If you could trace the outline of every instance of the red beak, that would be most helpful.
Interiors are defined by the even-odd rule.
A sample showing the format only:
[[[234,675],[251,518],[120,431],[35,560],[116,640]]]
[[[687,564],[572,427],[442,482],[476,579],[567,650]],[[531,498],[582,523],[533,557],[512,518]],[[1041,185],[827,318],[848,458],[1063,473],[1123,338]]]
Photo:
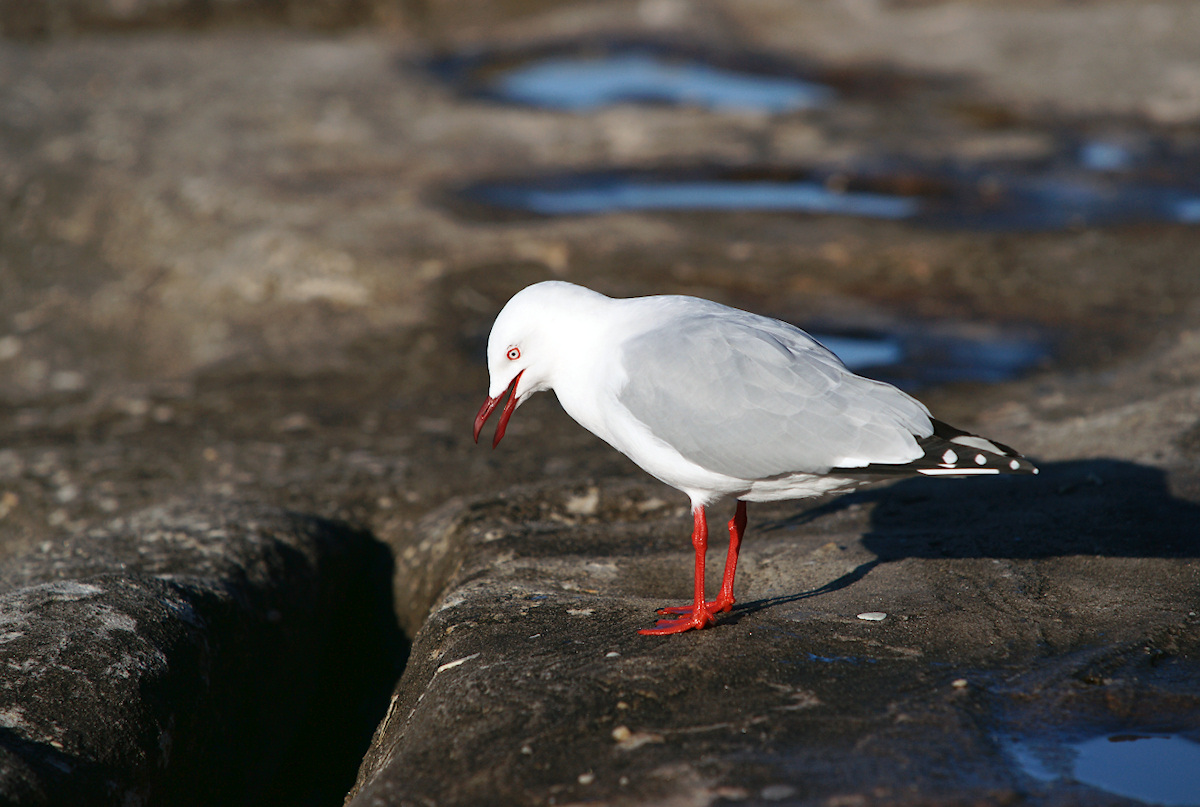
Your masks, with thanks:
[[[523,372],[523,369],[510,383],[505,393],[493,398],[487,398],[477,414],[474,424],[474,439],[477,444],[482,428],[505,394],[509,394],[509,398],[501,413],[493,441],[493,449],[497,446],[503,437],[509,420],[517,404],[517,398],[515,390]]]

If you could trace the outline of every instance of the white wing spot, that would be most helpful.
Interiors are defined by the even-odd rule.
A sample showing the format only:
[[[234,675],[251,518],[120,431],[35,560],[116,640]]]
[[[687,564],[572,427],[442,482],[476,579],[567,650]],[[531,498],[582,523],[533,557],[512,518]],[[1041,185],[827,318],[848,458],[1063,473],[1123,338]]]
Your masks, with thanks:
[[[951,438],[950,442],[976,449],[991,452],[999,452],[999,448],[992,442],[976,435],[961,435]]]
[[[1000,470],[996,468],[977,468],[955,467],[951,468],[941,467],[936,468],[928,468],[918,469],[918,473],[923,475],[934,476],[942,475],[951,476],[963,476],[984,475],[999,474]]]
[[[1021,464],[1015,459],[1010,461],[1009,466],[1012,470],[1018,470]]]
[[[942,458],[943,463],[947,465],[952,465],[956,463],[958,459],[957,454],[953,450],[947,449],[943,455]]]
[[[981,465],[986,465],[987,461],[986,457],[982,454],[977,454],[975,457],[976,464]]]

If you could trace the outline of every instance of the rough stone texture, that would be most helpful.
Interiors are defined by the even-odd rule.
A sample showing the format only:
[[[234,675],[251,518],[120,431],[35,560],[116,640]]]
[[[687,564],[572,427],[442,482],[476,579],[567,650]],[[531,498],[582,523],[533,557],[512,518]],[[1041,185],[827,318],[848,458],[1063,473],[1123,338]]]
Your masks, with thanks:
[[[302,704],[308,666],[265,667],[247,648],[318,655],[325,624],[348,655],[320,680],[403,661],[403,646],[357,634],[323,585],[347,591],[368,571],[330,557],[320,572],[235,525],[252,515],[287,547],[329,523],[229,504],[237,498],[356,524],[352,545],[373,533],[395,556],[395,617],[414,641],[414,652],[389,708],[382,697],[369,719],[381,725],[353,798],[360,803],[1105,803],[1082,785],[1041,786],[1017,772],[997,737],[1007,733],[1103,732],[1132,726],[1197,735],[1196,538],[1191,530],[1200,500],[1200,227],[1158,224],[1045,232],[965,232],[885,222],[771,214],[632,214],[540,220],[470,208],[454,191],[482,179],[563,171],[712,165],[803,170],[881,161],[1035,173],[1093,139],[1129,144],[1136,155],[1195,153],[1200,99],[1195,2],[31,2],[0,5],[7,26],[15,8],[46,38],[0,41],[0,562],[13,589],[5,597],[43,615],[4,652],[43,665],[54,657],[25,645],[68,624],[110,626],[70,637],[91,650],[96,678],[131,694],[87,708],[53,697],[42,702],[53,725],[21,714],[42,745],[18,744],[21,787],[79,788],[85,781],[183,782],[185,762],[211,787],[251,800],[265,791],[237,787],[260,764],[336,779],[338,788],[296,781],[285,803],[328,802],[350,779],[366,740],[332,743],[329,732],[354,707],[331,696],[324,716],[302,719],[286,710]],[[480,356],[491,318],[514,290],[547,277],[565,277],[615,294],[690,292],[806,324],[1017,325],[1048,336],[1054,356],[1030,378],[1001,385],[954,385],[920,391],[941,417],[1015,445],[1043,462],[1039,479],[993,483],[901,484],[834,501],[753,509],[739,594],[745,607],[715,630],[657,642],[634,634],[690,591],[687,515],[676,495],[566,419],[549,395],[523,405],[498,452],[470,443],[469,423],[487,384]],[[581,116],[507,107],[442,84],[424,65],[429,55],[617,35],[654,36],[724,53],[758,52],[811,68],[844,88],[839,104],[782,117],[623,105]],[[222,540],[172,543],[176,568],[138,537],[183,513],[129,516],[177,496],[205,496],[204,521],[229,525]],[[275,742],[233,746],[223,759],[176,751],[227,730],[237,720],[237,736],[281,737],[290,719],[302,720],[312,755],[299,764]],[[372,15],[390,26],[324,35],[237,22]],[[95,725],[126,732],[60,777],[59,736],[82,746]],[[226,676],[237,670],[277,683],[261,714],[238,713],[247,698]],[[98,674],[161,653],[168,661],[143,688]],[[280,624],[233,617],[280,596]],[[155,769],[161,728],[176,714],[168,767]],[[211,630],[200,630],[164,609],[186,603]]]
[[[60,37],[98,31],[124,31],[154,28],[188,28],[200,26],[241,25],[248,23],[284,23],[303,28],[343,27],[370,21],[385,23],[396,17],[397,4],[381,0],[0,0],[0,35],[18,38]]]
[[[416,639],[409,664],[349,804],[473,804],[494,799],[514,803],[710,804],[722,800],[799,803],[1001,803],[1072,804],[1104,797],[1075,784],[1037,784],[1017,771],[1002,742],[1013,734],[1158,730],[1200,735],[1200,566],[1199,505],[1172,495],[1163,472],[1123,460],[1046,462],[1038,479],[908,482],[839,498],[809,509],[753,506],[740,575],[739,606],[714,629],[668,641],[635,634],[653,622],[655,608],[689,600],[688,519],[663,502],[664,490],[608,481],[592,488],[519,490],[499,498],[453,503],[421,524],[419,547],[439,559],[454,552],[462,559]],[[880,623],[856,618],[874,610],[888,614]]]
[[[390,605],[387,553],[368,536],[337,524],[259,506],[223,502],[154,508],[9,563],[4,573],[0,603],[0,787],[6,804],[83,805],[321,803],[337,797],[370,729],[375,702],[391,682],[399,647]]]

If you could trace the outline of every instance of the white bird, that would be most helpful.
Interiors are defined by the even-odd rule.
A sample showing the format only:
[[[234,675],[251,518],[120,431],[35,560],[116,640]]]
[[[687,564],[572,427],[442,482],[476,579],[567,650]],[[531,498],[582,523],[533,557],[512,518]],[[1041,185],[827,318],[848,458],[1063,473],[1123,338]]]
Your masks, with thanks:
[[[620,451],[648,473],[690,497],[694,523],[695,576],[693,605],[659,610],[669,617],[640,633],[660,635],[707,627],[734,605],[733,584],[748,502],[812,497],[882,479],[914,475],[963,476],[1038,472],[1035,466],[1006,446],[933,420],[926,406],[893,386],[854,374],[831,352],[804,331],[790,324],[694,297],[670,295],[615,299],[568,282],[548,281],[529,286],[512,297],[495,320],[486,348],[491,389],[474,422],[474,439],[507,392],[492,446],[499,445],[513,411],[537,391],[554,390],[564,410],[578,423]],[[737,500],[721,589],[715,601],[704,599],[704,566],[707,543],[706,507],[726,496]]]

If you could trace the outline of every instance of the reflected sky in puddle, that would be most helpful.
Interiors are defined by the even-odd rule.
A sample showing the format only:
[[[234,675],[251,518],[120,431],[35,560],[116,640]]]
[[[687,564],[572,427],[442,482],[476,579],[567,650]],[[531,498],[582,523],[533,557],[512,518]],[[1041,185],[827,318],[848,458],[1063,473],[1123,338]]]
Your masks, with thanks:
[[[848,335],[825,332],[820,328],[811,329],[810,334],[840,357],[850,369],[913,391],[937,384],[966,382],[997,383],[1017,378],[1039,367],[1051,358],[1051,350],[1047,339],[1032,333],[1008,332],[1000,328],[989,328],[986,333],[968,333],[965,328],[949,323],[909,323],[892,332]]]
[[[486,206],[544,216],[577,216],[636,211],[739,211],[835,215],[911,222],[924,226],[1001,231],[1038,231],[1144,222],[1200,223],[1200,189],[1116,181],[1096,173],[1051,171],[1041,175],[1018,173],[955,174],[931,168],[927,171],[866,172],[855,175],[804,169],[735,169],[638,171],[567,174],[523,180],[478,183],[462,191],[463,197]]]
[[[1087,133],[1062,128],[1053,133],[1058,143],[1054,155],[1033,160],[974,164],[953,158],[925,163],[902,155],[860,166],[708,167],[597,171],[479,183],[463,191],[468,200],[488,206],[542,216],[578,216],[631,211],[743,211],[845,216],[910,222],[919,226],[996,231],[1042,231],[1148,222],[1200,224],[1200,156],[1152,133],[1112,127]],[[681,42],[591,39],[551,43],[518,51],[466,52],[433,59],[431,69],[464,92],[510,103],[583,114],[621,103],[649,103],[699,107],[716,111],[750,111],[770,115],[830,106],[855,93],[854,85],[817,83],[800,77],[816,69],[760,53],[711,51]]]
[[[1085,143],[1080,147],[1078,156],[1080,165],[1088,170],[1109,172],[1129,169],[1135,164],[1135,158],[1133,152],[1127,147],[1117,143],[1102,141],[1091,141]]]
[[[794,78],[729,70],[694,61],[673,60],[649,53],[629,52],[589,58],[585,56],[556,56],[521,64],[495,77],[491,84],[492,93],[506,100],[538,107],[579,112],[624,102],[645,102],[700,106],[716,110],[742,110],[783,113],[820,106],[831,101],[835,93],[828,87]]]
[[[1151,804],[1168,805],[1172,807],[1193,807],[1200,804],[1200,744],[1177,735],[1161,734],[1111,734],[1071,743],[1040,742],[1012,739],[1004,742],[1005,749],[1025,773],[1041,782],[1077,782],[1111,793]]]
[[[898,364],[904,359],[905,353],[902,343],[894,337],[886,335],[875,337],[856,337],[829,335],[814,333],[815,338],[839,357],[848,368],[856,370],[888,366]]]
[[[1186,199],[1178,203],[1175,209],[1176,220],[1182,223],[1195,224],[1200,224],[1200,198]]]
[[[563,183],[557,187],[520,184],[484,186],[475,191],[476,198],[490,204],[546,215],[581,215],[620,211],[653,210],[734,210],[785,211],[858,216],[887,219],[902,219],[913,215],[920,209],[916,200],[868,192],[835,192],[816,182],[722,181],[680,181],[611,177]]]

